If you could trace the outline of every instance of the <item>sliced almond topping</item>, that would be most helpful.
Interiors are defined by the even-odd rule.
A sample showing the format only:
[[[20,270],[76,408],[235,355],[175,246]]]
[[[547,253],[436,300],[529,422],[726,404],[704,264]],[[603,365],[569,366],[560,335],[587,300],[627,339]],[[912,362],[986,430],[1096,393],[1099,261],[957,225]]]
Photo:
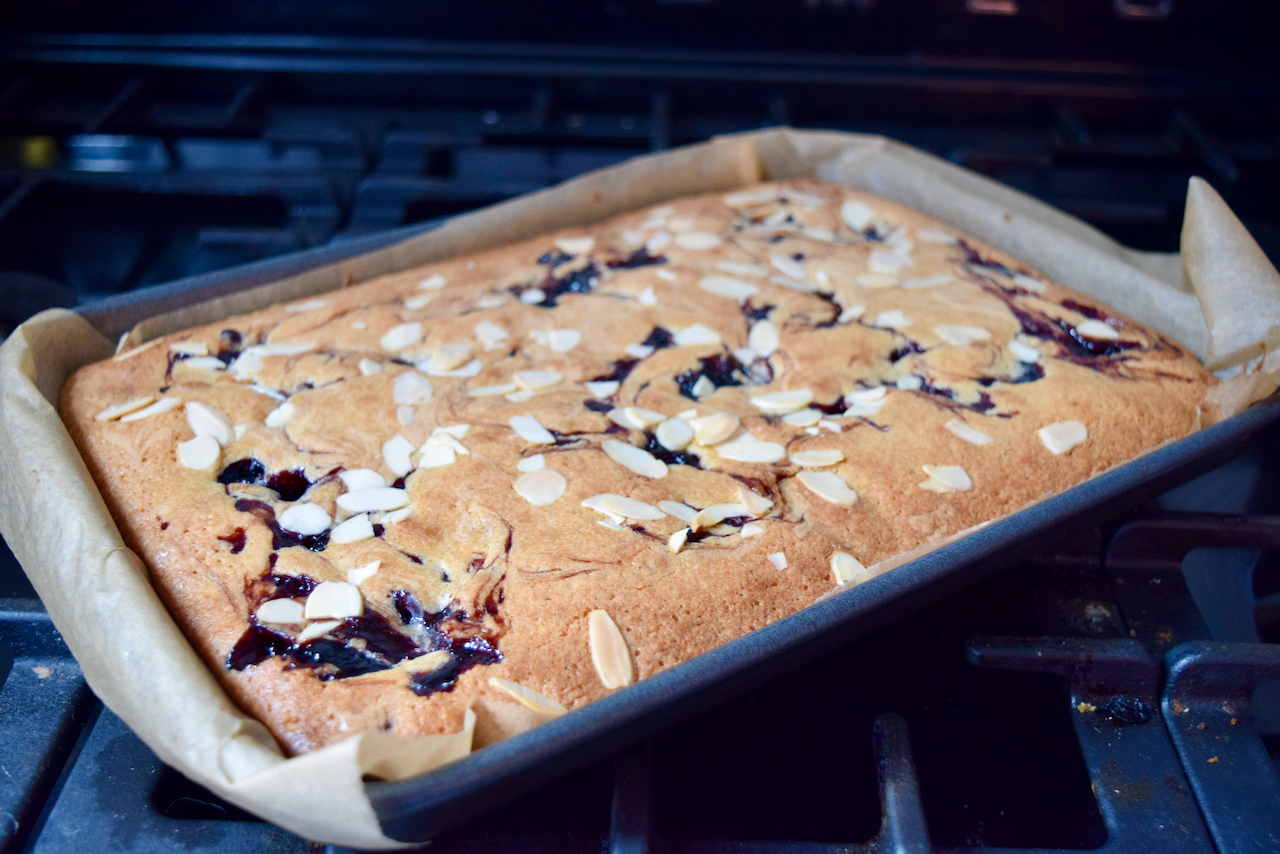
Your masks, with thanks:
[[[474,397],[503,395],[517,391],[519,387],[514,383],[503,383],[499,384],[472,388],[467,391],[468,396]]]
[[[782,416],[781,420],[790,425],[801,427],[809,427],[817,424],[822,418],[822,413],[818,410],[811,408],[805,408]]]
[[[662,447],[672,451],[683,451],[694,438],[694,431],[687,422],[678,418],[671,418],[659,423],[655,430],[655,438]]]
[[[851,199],[843,201],[840,211],[842,221],[852,230],[861,234],[871,223],[875,216],[874,210],[866,204],[860,201]]]
[[[417,288],[425,290],[438,290],[443,288],[447,282],[442,275],[437,273],[427,278],[422,280],[417,284]]]
[[[427,469],[443,467],[453,464],[457,458],[457,454],[454,448],[448,445],[438,443],[423,447],[418,460],[418,468]]]
[[[538,305],[546,300],[547,295],[544,290],[537,288],[532,288],[522,291],[519,295],[519,300],[523,303],[529,305]]]
[[[359,369],[362,375],[366,376],[381,373],[383,370],[383,365],[379,362],[366,358],[362,358],[359,363]]]
[[[396,413],[397,419],[402,426],[411,426],[414,422],[416,413],[412,406],[403,405],[396,408]]]
[[[473,331],[478,340],[488,348],[498,345],[510,336],[507,330],[489,321],[482,321],[474,327]]]
[[[500,293],[490,293],[484,295],[477,299],[476,306],[482,309],[489,309],[501,307],[506,304],[507,300],[506,296]]]
[[[936,334],[948,343],[955,346],[967,346],[975,342],[988,340],[992,337],[990,332],[985,328],[944,324],[936,326],[934,330]]]
[[[105,408],[95,416],[95,420],[102,421],[112,421],[142,409],[152,403],[156,399],[149,395],[132,399],[124,403]]]
[[[393,400],[400,405],[419,405],[429,402],[433,393],[433,386],[429,379],[416,371],[405,371],[397,376],[393,385]]]
[[[416,311],[421,309],[427,305],[433,298],[433,294],[423,294],[406,299],[403,304],[404,309],[410,311]]]
[[[562,382],[563,376],[557,372],[546,370],[523,370],[515,373],[513,377],[518,387],[529,390],[538,390],[552,387]]]
[[[301,631],[297,635],[295,639],[296,644],[300,645],[324,636],[343,625],[341,620],[323,620],[310,623]]]
[[[1009,342],[1006,347],[1020,363],[1032,364],[1038,362],[1041,354],[1037,348],[1015,340]]]
[[[784,553],[780,552],[767,555],[767,558],[774,567],[779,570],[785,570],[788,565],[787,559]]]
[[[1093,319],[1087,319],[1074,327],[1077,332],[1087,338],[1094,340],[1115,340],[1119,339],[1119,334],[1115,328],[1101,321]]]
[[[861,562],[851,555],[840,550],[831,554],[830,563],[835,585],[842,585],[848,584],[856,580],[861,580],[867,573],[867,569]]]
[[[700,251],[713,249],[721,245],[722,241],[716,234],[705,232],[686,232],[678,235],[674,241],[676,246],[688,250]]]
[[[566,714],[568,710],[560,703],[526,686],[498,677],[490,677],[488,681],[491,686],[506,695],[534,713],[549,717],[556,717]]]
[[[405,507],[398,510],[385,513],[382,518],[382,523],[386,525],[395,524],[404,521],[412,516],[412,507]]]
[[[790,462],[795,465],[805,467],[813,467],[820,468],[835,465],[845,459],[844,452],[838,449],[806,449],[794,452],[790,456]]]
[[[394,326],[384,334],[380,340],[380,345],[384,350],[393,351],[404,349],[417,343],[422,337],[423,328],[421,322],[415,321]]]
[[[202,341],[193,341],[188,340],[171,343],[169,351],[179,355],[198,357],[208,356],[209,352],[207,344]]]
[[[736,276],[763,277],[767,276],[769,272],[768,268],[761,264],[726,261],[717,261],[715,265],[716,269]]]
[[[700,399],[714,393],[716,389],[715,385],[706,375],[701,375],[695,382],[691,389],[692,394],[696,397]]]
[[[160,344],[163,339],[157,338],[128,350],[125,350],[117,353],[112,357],[112,361],[117,362],[124,361],[151,349]],[[128,332],[121,339],[120,343],[122,344],[127,340]]]
[[[922,242],[946,245],[953,245],[957,242],[957,238],[953,234],[931,229],[920,229],[915,232],[916,238]]]
[[[772,414],[783,414],[800,410],[808,406],[813,401],[813,393],[809,388],[779,391],[755,396],[751,398],[751,403],[764,412]]]
[[[437,371],[444,372],[453,371],[463,366],[473,357],[473,346],[466,342],[457,342],[443,345],[436,349],[431,358],[430,367]]]
[[[340,544],[360,541],[372,538],[374,534],[373,526],[368,516],[361,514],[352,517],[334,527],[330,534],[330,542]]]
[[[831,432],[838,434],[843,432],[843,428],[839,422],[824,418],[819,421],[817,426],[820,428],[829,430]]]
[[[913,375],[907,375],[897,378],[895,385],[900,390],[918,390],[922,388],[923,384],[923,378]]]
[[[857,500],[857,495],[839,475],[831,472],[817,472],[803,471],[796,476],[799,482],[821,498],[831,503],[842,505],[853,505]]]
[[[654,352],[656,348],[650,345],[635,343],[625,345],[624,351],[627,355],[637,359],[644,359],[649,357]]]
[[[185,442],[179,443],[177,447],[177,456],[179,461],[184,467],[197,470],[204,470],[217,466],[221,455],[221,447],[216,439],[212,435],[204,434]]]
[[[688,536],[690,532],[690,528],[686,527],[680,529],[672,534],[669,538],[667,544],[669,549],[674,553],[679,553],[686,543]]]
[[[175,366],[175,370],[200,370],[225,371],[227,366],[222,360],[215,356],[201,356],[189,358],[179,362]]]
[[[326,619],[343,619],[361,616],[364,611],[362,594],[357,586],[343,581],[322,581],[307,598],[304,613],[307,620]]]
[[[679,520],[686,523],[691,522],[696,515],[698,511],[691,507],[682,503],[669,500],[662,500],[658,505],[661,510]]]
[[[737,416],[727,413],[716,413],[711,415],[696,419],[691,424],[694,430],[694,441],[698,444],[706,446],[716,445],[728,439],[739,429],[740,420]]]
[[[704,290],[710,293],[740,301],[743,301],[759,293],[759,287],[744,281],[725,276],[706,276],[699,281],[699,286]]]
[[[119,418],[120,422],[130,422],[140,420],[169,411],[176,408],[182,404],[181,398],[164,397],[142,408],[131,412]]]
[[[609,381],[590,381],[582,383],[595,399],[601,399],[609,397],[616,393],[620,386],[620,382],[611,380]]]
[[[652,286],[648,286],[638,295],[637,300],[640,305],[645,306],[651,306],[657,303],[656,295]],[[667,271],[658,271],[662,273]]]
[[[277,521],[282,529],[305,536],[309,536],[319,534],[327,530],[332,522],[331,516],[322,508],[311,502],[305,502],[290,506],[278,514]]]
[[[265,601],[258,609],[255,616],[259,622],[275,624],[297,624],[305,621],[303,604],[292,599],[282,598]]]
[[[755,515],[747,505],[736,503],[728,503],[710,506],[699,511],[689,523],[690,528],[695,532],[713,527],[728,518],[741,517],[751,517]]]
[[[551,504],[562,496],[567,488],[567,481],[561,473],[553,469],[543,468],[523,474],[513,482],[513,487],[517,494],[534,506],[543,506]]]
[[[972,427],[957,419],[952,419],[944,425],[947,430],[963,440],[976,445],[984,445],[992,443],[994,438]]]
[[[784,446],[777,443],[755,439],[749,435],[720,445],[714,448],[718,456],[725,459],[743,462],[760,463],[770,463],[777,462],[786,456],[786,450]]]
[[[858,275],[855,280],[857,285],[864,288],[872,289],[887,288],[897,286],[899,282],[898,278],[889,272],[880,272],[870,272]]]
[[[525,389],[505,395],[503,398],[513,403],[524,403],[536,396],[536,391]]]
[[[379,569],[381,564],[381,560],[376,560],[361,567],[347,569],[347,582],[357,586],[362,584],[373,576]]]
[[[740,529],[739,534],[741,537],[746,538],[759,535],[764,533],[766,529],[765,523],[759,521],[751,521],[746,524]]]
[[[895,247],[895,251],[873,250],[870,254],[868,265],[870,272],[896,275],[901,269],[913,266],[913,262],[910,256],[904,252],[898,251]]]
[[[570,255],[579,255],[587,253],[591,251],[595,244],[595,238],[590,236],[583,236],[581,237],[570,237],[560,238],[554,241],[554,245],[561,251]]]
[[[415,449],[414,445],[398,433],[382,445],[382,456],[389,469],[399,477],[404,477],[413,469],[410,458]]]
[[[297,413],[297,408],[295,404],[286,400],[266,416],[264,420],[265,425],[269,427],[283,427]]]
[[[778,330],[773,323],[766,319],[752,325],[748,338],[748,346],[762,357],[767,357],[773,354],[778,348],[780,341]]]
[[[724,196],[722,200],[727,207],[748,207],[777,201],[778,197],[777,192],[770,188],[760,188],[735,192]]]
[[[722,340],[720,334],[714,330],[700,323],[695,323],[676,332],[673,339],[676,346],[691,346],[713,344],[719,344]]]
[[[746,507],[750,512],[751,516],[759,517],[767,513],[772,508],[773,503],[769,498],[760,495],[742,484],[738,484],[737,491],[739,503]]]
[[[788,289],[806,293],[811,293],[815,292],[816,288],[808,282],[800,282],[781,275],[774,275],[769,277],[769,281],[772,283]]]
[[[904,289],[921,289],[933,287],[948,283],[954,280],[954,276],[950,274],[942,274],[930,277],[910,278],[902,280],[901,285]]]
[[[620,495],[611,493],[605,493],[588,498],[582,502],[582,506],[624,519],[633,519],[643,521],[654,521],[662,518],[666,515],[660,510],[646,503]]]
[[[1056,455],[1065,453],[1086,440],[1088,436],[1087,428],[1082,423],[1072,420],[1067,420],[1050,424],[1038,430],[1038,436],[1047,449]]]
[[[780,253],[775,253],[770,255],[770,262],[772,266],[784,275],[798,282],[802,283],[807,281],[808,276],[803,266],[796,260],[790,256]]]
[[[875,386],[875,387],[863,389],[854,389],[845,395],[845,400],[847,404],[858,403],[867,403],[881,400],[886,397],[887,391],[886,386]]]
[[[632,659],[628,646],[621,632],[608,613],[602,610],[592,610],[588,616],[589,645],[593,663],[600,678],[605,687],[611,690],[627,686],[634,681],[634,671]]]
[[[248,430],[255,425],[251,424],[238,424],[233,427],[233,432],[235,440],[239,441]]]
[[[390,487],[376,487],[353,492],[344,493],[336,498],[337,507],[352,513],[361,513],[396,510],[409,505],[409,497],[405,489]]]
[[[636,473],[646,477],[655,478],[662,478],[666,476],[668,471],[666,464],[641,448],[612,439],[606,439],[602,444],[602,448],[611,459]]]
[[[913,325],[913,321],[904,315],[902,311],[897,309],[880,313],[870,325],[880,328],[900,328]]]
[[[960,466],[937,466],[926,464],[921,467],[929,478],[945,487],[950,491],[969,491],[973,489],[973,483],[965,470]]]
[[[512,416],[509,421],[512,430],[520,437],[533,444],[554,444],[555,440],[554,435],[538,422],[536,418],[528,414]]]
[[[1023,274],[1015,274],[1013,277],[1014,284],[1030,292],[1040,294],[1048,290],[1047,285],[1043,282],[1031,276]]]
[[[637,407],[614,408],[605,414],[607,418],[621,426],[631,429],[643,430],[666,419],[666,416],[661,413]]]
[[[603,519],[597,520],[597,524],[611,530],[624,532],[630,530],[626,527],[613,519]]]
[[[387,486],[385,480],[377,471],[368,469],[358,469],[341,472],[339,476],[347,491],[351,492]]]
[[[582,332],[577,329],[568,328],[564,329],[554,329],[549,332],[548,345],[553,351],[563,353],[569,352],[576,348],[582,339]]]
[[[537,454],[521,459],[517,464],[516,469],[522,472],[531,472],[539,470],[545,467],[545,456],[542,454]]]

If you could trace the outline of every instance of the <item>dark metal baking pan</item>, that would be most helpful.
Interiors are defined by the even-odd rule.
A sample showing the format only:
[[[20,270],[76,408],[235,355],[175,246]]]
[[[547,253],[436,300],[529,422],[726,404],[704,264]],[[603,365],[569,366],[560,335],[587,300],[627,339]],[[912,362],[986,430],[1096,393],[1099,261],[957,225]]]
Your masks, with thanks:
[[[1255,432],[1280,421],[1280,398],[1274,397],[1222,422],[1164,447],[978,531],[907,564],[523,734],[485,748],[440,769],[400,781],[368,781],[365,786],[386,835],[407,842],[420,841],[558,777],[637,742],[678,721],[777,676],[1015,562],[1019,558],[1081,528],[1106,520],[1238,455]],[[380,248],[428,229],[427,223],[136,291],[126,297],[83,306],[80,312],[105,334],[114,336],[147,317]]]

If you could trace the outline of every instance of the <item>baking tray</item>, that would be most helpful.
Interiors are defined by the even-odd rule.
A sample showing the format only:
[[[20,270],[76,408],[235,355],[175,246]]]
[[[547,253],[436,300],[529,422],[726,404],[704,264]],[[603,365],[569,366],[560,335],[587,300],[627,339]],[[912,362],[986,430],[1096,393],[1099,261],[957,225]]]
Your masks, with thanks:
[[[877,577],[525,733],[484,748],[442,768],[397,782],[369,781],[364,785],[386,836],[418,843],[527,791],[639,741],[668,726],[784,673],[989,575],[1079,529],[1104,521],[1238,455],[1255,432],[1280,421],[1280,396],[1274,396],[1222,422],[1159,449]],[[80,313],[103,333],[113,338],[147,317],[290,276],[407,239],[440,224],[433,222],[379,233],[140,290],[79,307]]]

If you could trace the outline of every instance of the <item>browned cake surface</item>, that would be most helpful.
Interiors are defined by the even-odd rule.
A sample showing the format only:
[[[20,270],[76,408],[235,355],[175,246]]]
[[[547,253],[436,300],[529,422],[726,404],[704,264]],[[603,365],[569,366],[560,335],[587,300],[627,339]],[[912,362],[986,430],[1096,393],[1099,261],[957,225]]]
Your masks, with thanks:
[[[63,391],[62,414],[129,543],[144,558],[168,607],[237,701],[269,726],[290,752],[303,752],[368,727],[412,734],[455,731],[471,698],[498,708],[525,687],[570,709],[595,700],[633,676],[640,679],[798,610],[875,562],[1022,507],[1191,430],[1210,377],[1181,346],[900,205],[813,180],[690,199],[400,274],[173,335],[76,372]]]

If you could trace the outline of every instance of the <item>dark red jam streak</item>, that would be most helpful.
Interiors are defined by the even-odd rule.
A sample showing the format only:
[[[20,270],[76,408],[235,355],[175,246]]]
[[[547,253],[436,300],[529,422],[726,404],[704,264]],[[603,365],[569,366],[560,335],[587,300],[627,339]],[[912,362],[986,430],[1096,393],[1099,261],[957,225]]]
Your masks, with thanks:
[[[546,277],[542,281],[522,286],[514,286],[509,290],[518,297],[525,292],[534,289],[542,291],[544,295],[540,301],[531,304],[547,308],[556,306],[558,298],[565,293],[585,294],[591,292],[600,281],[600,270],[593,260],[585,266],[562,276],[556,276],[555,269],[574,257],[557,250],[539,257],[539,262],[547,265],[548,269]]]
[[[220,334],[220,350],[215,354],[218,359],[229,365],[240,352],[243,341],[242,334],[233,329],[225,329]]]
[[[268,475],[263,464],[255,459],[250,458],[236,461],[227,465],[217,477],[218,483],[225,485],[236,483],[243,483],[263,486],[277,492],[282,500],[291,502],[300,499],[313,484],[302,470],[287,470]]]
[[[611,269],[625,269],[667,263],[667,257],[660,255],[653,255],[649,253],[646,247],[642,246],[625,258],[607,261],[606,266]]]
[[[652,431],[645,431],[646,443],[643,448],[654,457],[669,465],[685,465],[700,469],[702,468],[700,460],[696,454],[684,451],[673,451],[661,445]]]
[[[700,368],[686,371],[676,378],[681,394],[691,400],[699,400],[693,393],[693,388],[700,378],[705,377],[717,388],[728,386],[740,386],[748,379],[745,369],[734,355],[726,353],[700,358]]]
[[[330,532],[326,531],[313,535],[300,535],[283,529],[277,522],[274,509],[267,503],[252,499],[238,499],[234,505],[237,511],[250,513],[257,517],[271,530],[273,537],[273,549],[279,549],[298,546],[317,552],[323,551],[327,546]]]
[[[218,540],[229,543],[231,547],[230,552],[233,554],[239,554],[245,548],[247,540],[246,531],[243,527],[237,527],[231,534],[217,537]]]
[[[773,303],[757,307],[752,305],[750,299],[742,304],[741,311],[748,321],[753,322],[757,322],[766,319],[771,311],[776,307]]]
[[[446,649],[451,655],[446,664],[430,672],[416,674],[410,678],[410,689],[420,696],[452,691],[462,673],[474,666],[495,664],[502,660],[502,655],[496,645],[497,637],[486,637],[487,629],[479,620],[470,620],[465,612],[449,608],[437,613],[426,613],[410,591],[401,590],[393,593],[393,603],[401,622],[407,626],[417,628],[420,641],[424,646],[422,654]],[[498,611],[497,602],[490,598],[484,605],[486,613],[496,617]]]

